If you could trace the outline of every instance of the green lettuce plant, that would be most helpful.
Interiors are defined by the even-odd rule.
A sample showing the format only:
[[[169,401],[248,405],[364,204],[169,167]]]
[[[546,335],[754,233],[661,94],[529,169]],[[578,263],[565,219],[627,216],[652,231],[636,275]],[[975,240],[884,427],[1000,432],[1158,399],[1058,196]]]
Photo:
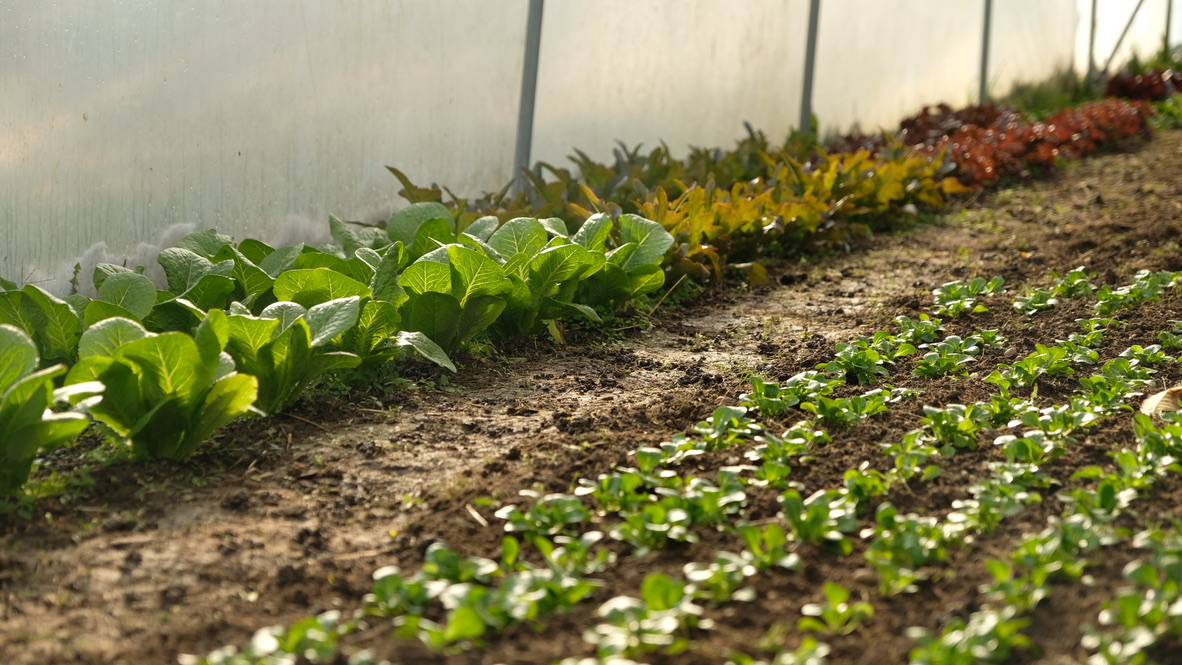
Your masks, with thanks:
[[[67,367],[59,364],[37,371],[40,360],[35,343],[25,332],[12,325],[0,324],[0,495],[16,495],[28,478],[34,459],[38,453],[47,452],[73,439],[89,425],[89,419],[79,412],[95,404],[104,387],[100,382],[85,382],[63,388],[54,389],[54,379],[66,373]],[[55,412],[50,409],[56,404],[70,399],[75,401],[77,411]]]
[[[69,370],[65,380],[66,386],[98,381],[106,386],[103,400],[89,408],[91,414],[109,427],[118,436],[129,441],[137,456],[152,458],[186,459],[216,430],[249,409],[257,397],[258,382],[254,376],[235,372],[233,359],[222,351],[229,337],[227,316],[215,309],[198,326],[193,336],[177,332],[153,334],[136,322],[118,317],[101,321],[84,332],[79,341],[79,362]],[[77,404],[80,400],[76,394],[70,400]]]

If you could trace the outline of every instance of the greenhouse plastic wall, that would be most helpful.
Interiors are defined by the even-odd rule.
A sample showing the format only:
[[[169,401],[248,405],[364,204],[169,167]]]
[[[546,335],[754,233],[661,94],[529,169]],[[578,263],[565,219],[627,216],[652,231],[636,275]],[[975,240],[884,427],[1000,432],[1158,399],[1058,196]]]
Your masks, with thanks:
[[[342,3],[319,0],[122,1],[118,0],[0,1],[0,276],[64,290],[75,262],[82,259],[84,281],[98,260],[156,267],[153,254],[188,230],[212,227],[239,237],[251,235],[277,242],[316,241],[326,236],[328,214],[368,222],[387,216],[398,203],[398,181],[383,167],[394,164],[418,180],[435,180],[465,192],[498,186],[511,178],[526,14],[525,2],[488,3],[466,0]]]
[[[374,223],[402,205],[398,183],[383,167],[394,164],[417,182],[445,184],[460,196],[500,189],[513,178],[529,0],[409,0],[345,4],[324,0],[171,0],[0,0],[0,276],[66,293],[75,262],[84,288],[97,261],[155,266],[153,253],[189,230],[205,228],[281,243],[324,240],[327,215]],[[679,156],[690,146],[728,146],[745,134],[744,120],[779,141],[797,124],[802,104],[809,0],[550,0],[544,4],[530,156],[563,167],[575,147],[606,160],[617,140],[649,149],[663,141]],[[812,107],[826,131],[888,127],[925,104],[975,102],[979,81],[985,0],[821,0]],[[1091,0],[994,0],[988,82],[990,94],[1003,94],[1016,82],[1037,81],[1072,65],[1086,69]],[[1117,50],[1116,45],[1137,0],[1098,0],[1095,58],[1101,67],[1115,48],[1117,65],[1133,51],[1146,56],[1161,46],[1168,0],[1146,0]]]

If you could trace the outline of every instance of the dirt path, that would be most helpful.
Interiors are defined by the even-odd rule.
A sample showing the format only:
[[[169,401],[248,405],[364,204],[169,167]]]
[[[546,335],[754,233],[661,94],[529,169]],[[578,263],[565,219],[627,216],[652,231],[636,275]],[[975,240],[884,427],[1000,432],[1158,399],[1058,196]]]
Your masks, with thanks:
[[[1182,133],[1170,132],[1138,150],[1074,165],[1056,179],[983,197],[939,223],[876,239],[872,249],[780,269],[776,288],[714,294],[683,310],[661,313],[652,329],[619,331],[627,339],[556,347],[544,341],[524,341],[474,360],[454,379],[421,368],[416,388],[375,386],[343,398],[321,397],[284,418],[235,424],[209,450],[184,466],[118,462],[103,467],[85,450],[62,452],[50,465],[75,487],[35,505],[28,518],[9,516],[0,521],[0,660],[6,663],[161,663],[248,639],[255,629],[332,609],[351,610],[368,590],[374,569],[393,564],[414,570],[426,546],[437,541],[470,555],[494,556],[503,533],[491,513],[520,489],[567,492],[575,477],[593,477],[629,460],[627,452],[686,431],[720,405],[736,403],[751,374],[779,381],[833,357],[833,343],[891,327],[892,317],[930,311],[931,289],[956,278],[1003,276],[1013,297],[1030,284],[1046,284],[1045,273],[1085,266],[1107,285],[1125,284],[1136,269],[1182,270]],[[852,636],[831,638],[833,663],[903,663],[913,642],[903,635],[909,625],[935,626],[975,608],[986,556],[1000,556],[1022,533],[1039,530],[1059,504],[1050,491],[1045,501],[953,557],[921,592],[882,599],[858,548],[847,558],[802,546],[803,571],[758,579],[759,602],[730,604],[709,613],[725,630],[703,631],[681,657],[653,655],[652,662],[724,662],[728,649],[767,644],[775,623],[793,625],[803,603],[818,600],[821,579],[836,580],[874,602],[879,612]],[[355,639],[393,662],[538,663],[592,653],[580,638],[598,604],[618,593],[634,594],[644,573],[679,569],[729,547],[724,533],[705,533],[700,542],[634,560],[626,553],[602,576],[604,587],[574,612],[492,638],[483,650],[441,657],[414,641],[390,641],[385,630],[365,633]],[[823,456],[793,473],[809,489],[841,485],[845,469],[883,462],[879,442],[897,441],[917,424],[922,404],[970,403],[990,392],[977,374],[961,380],[913,378],[906,360],[891,384],[923,391],[918,401],[837,433]],[[1099,600],[1117,586],[1128,551],[1116,547],[1098,554],[1093,595],[1065,587],[1032,615],[1044,664],[1080,661],[1079,623],[1095,621]],[[948,335],[998,327],[1010,343],[981,357],[982,368],[1064,338],[1088,312],[1086,304],[1070,304],[1032,318],[1013,315],[1006,295],[988,301],[993,310],[946,324]],[[942,515],[999,453],[988,447],[950,459],[943,477],[910,493],[895,491],[886,498],[907,510]],[[1182,318],[1182,297],[1141,308],[1101,351],[1104,360],[1132,343],[1150,344],[1169,319]],[[1056,460],[1047,473],[1066,479],[1080,463],[1105,463],[1103,452],[1130,439],[1127,420],[1092,429],[1073,458]],[[1182,482],[1159,489],[1152,510],[1168,514],[1182,507]],[[738,453],[711,453],[696,464],[703,471],[742,461]],[[753,495],[754,517],[775,517],[775,501]],[[1182,377],[1172,362],[1156,378],[1170,385]],[[1057,385],[1051,382],[1039,397],[1054,402]],[[781,644],[794,647],[799,637],[789,628]]]

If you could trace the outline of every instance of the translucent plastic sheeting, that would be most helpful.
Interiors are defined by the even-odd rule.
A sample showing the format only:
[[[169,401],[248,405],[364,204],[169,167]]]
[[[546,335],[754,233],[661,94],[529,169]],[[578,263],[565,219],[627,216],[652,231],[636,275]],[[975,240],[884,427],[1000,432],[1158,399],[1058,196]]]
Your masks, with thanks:
[[[1074,65],[1075,34],[1079,23],[1078,0],[994,0],[992,8],[992,24],[987,81],[987,94],[994,98],[1005,96],[1018,84],[1037,84],[1071,71]]]
[[[1182,44],[1182,3],[1177,0],[1170,0],[1172,7],[1170,14],[1169,33],[1169,43],[1171,47],[1176,47]]]
[[[745,135],[744,120],[767,133],[772,140],[780,143],[797,121],[800,107],[808,3],[804,0],[601,0],[591,3],[574,0],[550,0],[545,4],[533,141],[533,159],[573,169],[567,158],[575,147],[600,160],[610,160],[612,148],[619,140],[631,148],[644,143],[645,153],[663,140],[677,156],[686,154],[688,146],[727,147]]]
[[[979,2],[950,2],[939,0],[893,0],[887,3],[862,0],[822,0],[813,109],[821,123],[822,132],[843,132],[854,126],[869,132],[896,127],[900,118],[918,111],[922,105],[945,101],[956,107],[975,100],[980,63],[983,5]]]
[[[397,1],[344,3],[321,0],[172,0],[166,1],[74,0],[0,0],[0,276],[20,281],[53,278],[61,291],[75,261],[82,257],[84,278],[93,262],[105,260],[153,265],[154,246],[167,245],[187,228],[217,227],[222,232],[286,242],[324,237],[330,212],[346,219],[376,220],[404,204],[397,194],[399,183],[383,166],[396,165],[418,181],[437,181],[460,191],[495,190],[511,179],[527,2],[473,2],[469,0]]]
[[[1122,43],[1116,48],[1121,35],[1137,7],[1137,0],[1096,0],[1095,68],[1102,69],[1116,50],[1109,73],[1117,70],[1135,55],[1144,61],[1162,49],[1169,0],[1145,0],[1133,21]],[[1092,5],[1092,0],[1078,0],[1080,23],[1076,41],[1076,70],[1083,73],[1088,71],[1088,50]]]

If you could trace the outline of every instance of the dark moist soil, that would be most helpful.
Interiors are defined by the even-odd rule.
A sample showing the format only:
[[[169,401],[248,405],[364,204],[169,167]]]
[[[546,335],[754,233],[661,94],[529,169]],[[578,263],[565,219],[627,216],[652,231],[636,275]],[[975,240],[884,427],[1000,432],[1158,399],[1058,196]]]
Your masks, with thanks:
[[[318,395],[279,419],[238,421],[187,464],[112,462],[89,442],[53,455],[37,478],[66,488],[0,520],[0,663],[65,663],[156,664],[246,641],[256,629],[335,609],[351,612],[369,589],[372,571],[391,564],[413,572],[430,543],[441,542],[467,555],[497,557],[503,532],[492,512],[522,489],[567,493],[575,480],[631,463],[627,452],[686,432],[720,405],[736,403],[750,373],[779,381],[832,358],[834,342],[893,327],[892,317],[930,311],[933,287],[958,278],[1003,276],[1011,293],[984,301],[991,310],[946,323],[947,334],[967,335],[977,328],[998,328],[1010,343],[982,354],[978,372],[960,380],[911,378],[912,358],[901,362],[891,384],[923,391],[919,398],[834,435],[813,462],[792,470],[806,492],[840,486],[846,469],[887,465],[879,443],[898,441],[918,424],[923,404],[973,403],[993,390],[982,381],[988,369],[1079,330],[1073,320],[1091,316],[1089,302],[1072,302],[1032,317],[1012,314],[1008,300],[1029,286],[1048,284],[1047,273],[1086,266],[1100,284],[1125,285],[1137,269],[1182,270],[1182,132],[1168,132],[1139,148],[1073,165],[1050,180],[978,197],[941,221],[875,240],[850,254],[777,267],[774,287],[711,292],[681,310],[661,310],[648,329],[625,323],[609,334],[568,331],[567,347],[536,339],[508,344],[483,357],[472,357],[455,377],[424,366],[405,366],[401,383],[379,382],[344,396]],[[832,579],[873,604],[877,613],[850,636],[817,636],[832,645],[831,663],[902,663],[914,644],[905,634],[910,626],[939,627],[980,607],[986,557],[1005,557],[1023,535],[1040,531],[1063,508],[1052,489],[1035,505],[950,556],[915,593],[882,598],[858,537],[846,558],[807,544],[798,547],[802,570],[752,577],[758,600],[707,609],[718,628],[697,633],[685,654],[645,656],[652,663],[722,663],[734,648],[767,658],[769,649],[795,647],[803,636],[794,628],[803,604],[821,600],[821,582]],[[364,647],[395,663],[543,663],[594,652],[581,638],[599,604],[618,594],[637,595],[642,578],[653,571],[680,576],[682,565],[741,547],[733,535],[700,529],[700,543],[673,546],[638,560],[617,544],[620,560],[599,576],[604,586],[572,612],[511,629],[476,648],[442,656],[411,640],[392,640],[385,625],[348,638],[346,651]],[[1084,661],[1080,626],[1096,623],[1101,604],[1122,585],[1121,569],[1140,553],[1120,544],[1092,554],[1092,586],[1062,585],[1034,611],[1028,633],[1037,646],[1014,662],[1058,664]],[[903,511],[942,517],[1000,455],[987,432],[980,448],[942,460],[941,478],[897,488],[886,497]],[[1043,469],[1061,483],[1083,465],[1109,465],[1107,453],[1132,443],[1129,418],[1118,415],[1085,432],[1069,453]],[[1182,314],[1182,296],[1138,308],[1099,350],[1104,361],[1131,344],[1149,345]],[[1171,476],[1138,503],[1144,520],[1182,516],[1182,480]],[[680,471],[713,478],[719,465],[741,463],[740,451],[707,454]],[[1074,388],[1071,378],[1040,381],[1037,403],[1054,404]],[[750,492],[751,519],[776,519],[775,494]],[[1168,362],[1157,377],[1161,386],[1182,381],[1182,366]],[[770,427],[784,427],[805,415],[796,411]]]

